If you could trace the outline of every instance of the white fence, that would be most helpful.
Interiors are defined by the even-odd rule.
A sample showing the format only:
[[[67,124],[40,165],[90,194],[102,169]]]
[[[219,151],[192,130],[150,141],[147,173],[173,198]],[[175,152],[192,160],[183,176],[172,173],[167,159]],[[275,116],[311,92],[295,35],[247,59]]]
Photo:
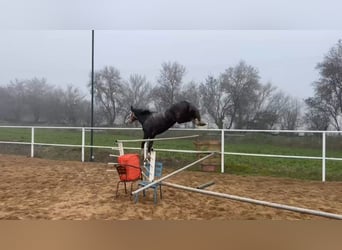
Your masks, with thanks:
[[[225,155],[247,156],[258,157],[285,158],[296,159],[321,160],[322,164],[322,182],[326,181],[326,160],[342,161],[342,158],[332,157],[326,157],[326,138],[327,134],[333,134],[340,135],[342,132],[334,131],[327,131],[287,130],[243,130],[235,129],[231,130],[223,129],[170,129],[177,131],[190,131],[195,133],[199,131],[214,132],[220,134],[221,140],[221,149],[219,153],[221,154],[221,172],[224,173]],[[243,152],[229,152],[225,151],[225,136],[234,133],[268,133],[272,134],[293,133],[297,135],[314,134],[318,134],[321,136],[322,148],[321,156],[306,156],[275,154],[241,153]],[[86,131],[107,130],[141,130],[141,128],[118,128],[96,127],[93,128],[89,127],[61,127],[27,126],[0,126],[0,128],[23,129],[29,129],[31,134],[30,136],[31,140],[24,142],[20,141],[4,140],[0,137],[0,144],[6,144],[29,145],[31,146],[31,157],[35,156],[35,145],[44,146],[69,147],[81,148],[81,161],[84,162],[85,158],[85,148],[91,148],[116,149],[113,138],[113,146],[96,146],[86,145]],[[43,129],[78,130],[81,135],[81,139],[80,144],[66,144],[46,143],[36,142],[35,137],[35,129]],[[182,153],[198,153],[201,151],[174,149],[156,149],[156,151],[168,151]],[[140,149],[138,148],[127,148],[130,149]]]

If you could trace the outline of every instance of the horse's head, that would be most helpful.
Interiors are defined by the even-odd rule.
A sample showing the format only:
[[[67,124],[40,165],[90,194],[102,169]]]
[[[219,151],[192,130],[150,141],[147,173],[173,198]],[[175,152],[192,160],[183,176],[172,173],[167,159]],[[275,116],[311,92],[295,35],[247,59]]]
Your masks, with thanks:
[[[135,110],[131,105],[131,110],[128,116],[126,117],[125,122],[126,123],[132,123],[137,120],[138,120],[137,116],[135,114]]]
[[[128,116],[127,117],[125,122],[127,123],[131,123],[137,120],[142,124],[152,113],[151,111],[146,109],[142,109],[134,108],[131,106],[131,110]]]

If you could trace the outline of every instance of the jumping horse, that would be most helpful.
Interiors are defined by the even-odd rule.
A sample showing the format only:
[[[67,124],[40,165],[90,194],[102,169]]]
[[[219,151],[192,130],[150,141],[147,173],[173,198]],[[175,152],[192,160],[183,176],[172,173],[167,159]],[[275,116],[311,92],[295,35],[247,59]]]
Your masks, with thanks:
[[[169,109],[168,108],[165,112],[159,113],[149,111],[151,110],[134,108],[131,105],[131,111],[126,121],[131,123],[138,120],[142,127],[144,134],[143,139],[151,139],[155,138],[155,136],[164,132],[174,125],[176,123],[184,123],[192,121],[196,126],[202,126],[207,124],[201,121],[201,117],[199,111],[195,106],[190,103],[186,101],[182,101],[172,105]],[[153,141],[148,141],[148,152],[151,152]],[[144,147],[145,142],[141,142],[141,149],[145,148]]]

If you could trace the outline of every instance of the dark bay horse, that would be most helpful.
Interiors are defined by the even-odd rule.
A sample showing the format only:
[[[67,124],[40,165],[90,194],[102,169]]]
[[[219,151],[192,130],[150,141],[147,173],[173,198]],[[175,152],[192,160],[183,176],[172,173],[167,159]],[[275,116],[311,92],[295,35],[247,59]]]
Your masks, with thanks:
[[[150,110],[133,108],[131,105],[131,111],[129,116],[127,120],[131,123],[138,120],[141,125],[143,129],[144,135],[143,139],[151,139],[155,138],[155,136],[164,132],[174,125],[176,123],[184,123],[192,121],[195,124],[199,126],[203,126],[207,124],[203,122],[202,123],[200,114],[198,109],[190,103],[186,101],[182,101],[173,105],[163,113],[159,113],[151,112]],[[148,144],[148,152],[150,152],[154,141],[150,141]],[[141,142],[141,147],[143,150],[145,142]]]

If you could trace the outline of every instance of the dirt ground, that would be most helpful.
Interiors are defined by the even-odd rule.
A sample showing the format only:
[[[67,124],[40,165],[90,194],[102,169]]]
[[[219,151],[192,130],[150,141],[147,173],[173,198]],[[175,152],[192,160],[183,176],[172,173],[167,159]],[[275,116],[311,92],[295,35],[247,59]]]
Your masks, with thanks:
[[[325,218],[224,199],[180,190],[163,186],[163,199],[154,205],[152,197],[152,191],[147,192],[147,197],[140,196],[139,202],[135,204],[123,190],[119,191],[119,197],[114,197],[118,175],[113,171],[106,171],[111,168],[105,163],[86,163],[67,161],[57,161],[19,156],[0,154],[0,219],[88,220],[92,219],[115,220],[239,220],[321,220]],[[342,182],[323,182],[263,177],[247,177],[224,174],[192,171],[185,171],[171,177],[166,181],[193,187],[213,181],[216,183],[206,189],[208,190],[272,202],[333,213],[342,214]],[[165,169],[166,174],[172,170]]]

